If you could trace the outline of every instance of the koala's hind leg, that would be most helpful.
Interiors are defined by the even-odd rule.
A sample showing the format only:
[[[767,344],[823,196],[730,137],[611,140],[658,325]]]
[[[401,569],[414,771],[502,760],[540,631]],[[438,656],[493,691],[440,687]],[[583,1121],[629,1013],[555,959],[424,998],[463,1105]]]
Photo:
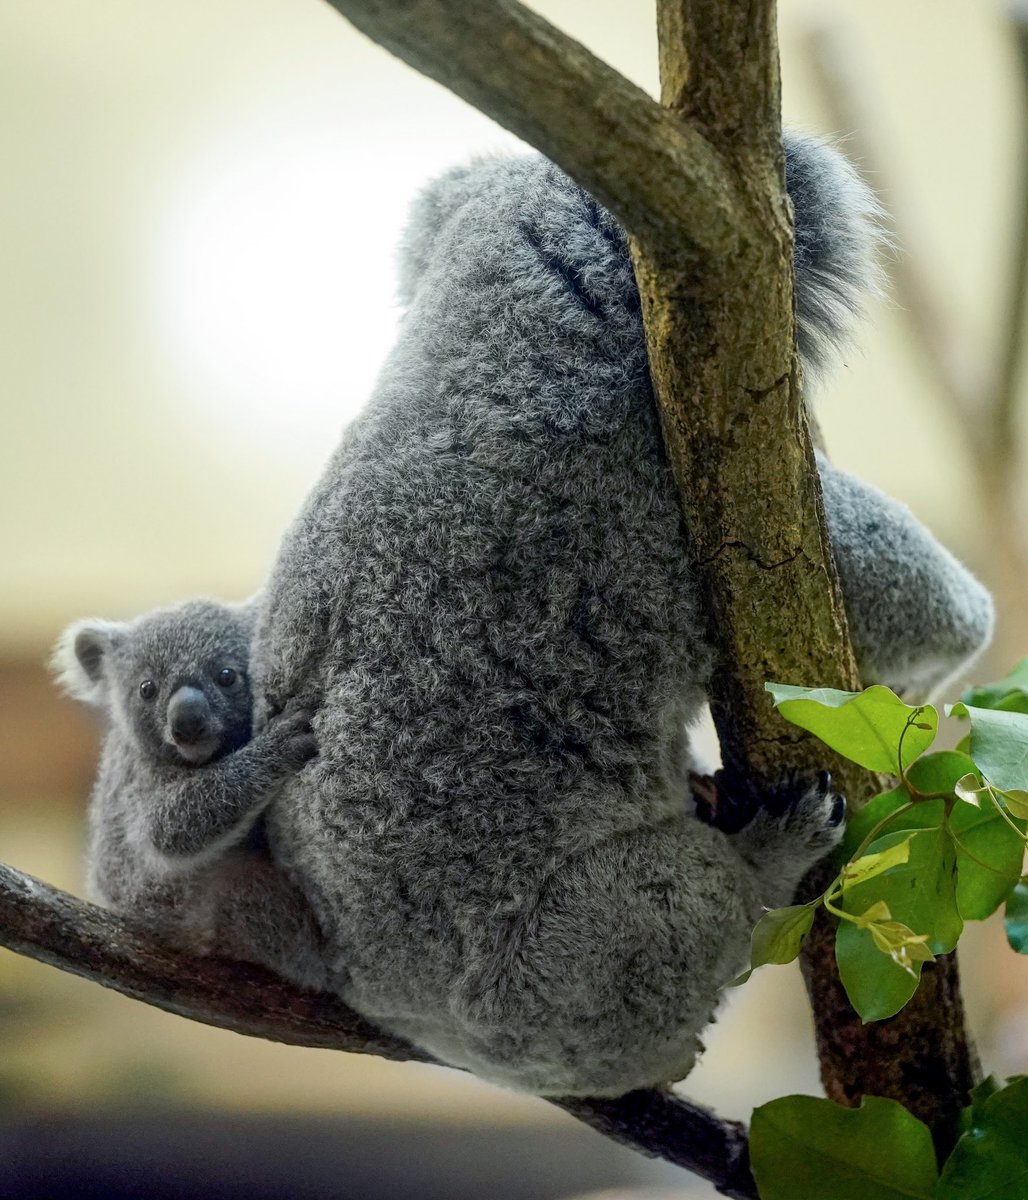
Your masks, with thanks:
[[[535,904],[512,927],[499,930],[485,922],[476,940],[469,930],[464,939],[469,968],[452,1011],[461,1018],[464,1034],[460,1057],[474,1072],[504,1085],[548,1095],[573,1094],[613,1095],[685,1076],[700,1049],[699,1034],[711,1019],[722,988],[746,966],[750,933],[762,907],[758,878],[723,833],[683,813],[654,828],[635,829],[608,839],[564,861],[546,881]]]

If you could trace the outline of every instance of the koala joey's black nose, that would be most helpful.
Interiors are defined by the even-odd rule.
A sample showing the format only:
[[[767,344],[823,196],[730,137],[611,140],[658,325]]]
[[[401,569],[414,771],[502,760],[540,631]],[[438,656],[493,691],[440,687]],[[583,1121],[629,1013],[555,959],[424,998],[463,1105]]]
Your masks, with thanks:
[[[168,717],[171,733],[176,743],[188,744],[203,740],[210,732],[212,715],[209,703],[201,690],[191,687],[182,687],[175,692],[169,703]]]

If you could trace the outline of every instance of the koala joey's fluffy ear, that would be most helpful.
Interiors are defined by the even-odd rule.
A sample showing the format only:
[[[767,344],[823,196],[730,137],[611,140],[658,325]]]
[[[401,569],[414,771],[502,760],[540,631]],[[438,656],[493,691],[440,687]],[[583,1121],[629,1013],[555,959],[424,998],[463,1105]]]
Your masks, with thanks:
[[[59,684],[70,696],[87,703],[104,704],[106,691],[104,684],[104,658],[125,635],[128,627],[124,624],[96,619],[76,621],[64,631],[55,649],[51,664]]]

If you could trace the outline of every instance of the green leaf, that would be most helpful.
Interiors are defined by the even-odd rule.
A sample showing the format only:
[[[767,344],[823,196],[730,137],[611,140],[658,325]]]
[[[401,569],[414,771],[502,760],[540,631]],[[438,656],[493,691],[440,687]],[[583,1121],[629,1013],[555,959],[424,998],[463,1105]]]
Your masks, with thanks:
[[[963,803],[954,807],[949,820],[957,850],[957,907],[964,920],[983,920],[999,907],[1020,878],[1026,844],[1003,818],[990,800],[985,799],[980,810]],[[1014,822],[1023,829],[1024,822]]]
[[[985,709],[999,709],[1009,711],[1028,712],[1028,657],[1026,657],[1003,679],[993,684],[968,690],[963,697],[964,705]]]
[[[929,1129],[898,1103],[877,1097],[865,1097],[859,1109],[846,1109],[827,1100],[804,1096],[786,1096],[761,1106],[753,1112],[750,1136],[751,1162],[761,1200],[899,1200],[932,1200],[937,1180],[936,1160]]]
[[[910,798],[904,786],[900,786],[889,791],[881,793],[873,798],[859,810],[848,816],[845,835],[842,845],[842,854],[847,858],[851,858],[863,842],[883,819],[909,802]],[[908,814],[904,814],[904,819],[919,811],[915,808]],[[923,821],[922,825],[933,825],[936,821]],[[895,827],[890,825],[888,832],[892,832]]]
[[[855,885],[844,893],[841,906],[852,915],[861,915],[877,902],[885,901],[893,919],[915,935],[927,935],[927,948],[935,954],[953,949],[964,926],[956,902],[956,856],[953,843],[942,825],[944,802],[940,800],[923,804],[897,818],[897,823],[935,818],[937,825],[920,828],[909,846],[909,859],[880,876]],[[841,978],[852,1006],[865,1021],[882,1019],[898,1012],[917,988],[922,960],[913,946],[898,960],[880,949],[871,930],[841,920],[836,939],[836,956]],[[877,839],[869,849],[877,853],[909,837],[909,832],[899,828]]]
[[[858,917],[858,924],[863,928],[868,928],[871,923],[878,922],[886,922],[891,921],[891,913],[887,904],[883,901],[878,901]]]
[[[976,767],[994,788],[1005,792],[1022,793],[1024,801],[1028,804],[1028,714],[979,708],[956,703],[949,710],[951,715],[966,715],[971,721],[970,753]]]
[[[863,881],[874,878],[895,866],[906,863],[909,857],[909,842],[917,833],[910,833],[905,839],[878,853],[867,853],[854,862],[845,866],[843,870],[841,884],[844,892]]]
[[[958,912],[963,920],[982,920],[996,910],[1021,875],[1025,844],[996,810],[990,799],[979,809],[964,803],[954,806],[949,823],[955,837],[957,869],[956,899]],[[875,798],[849,820],[843,848],[851,854],[882,818],[898,809],[908,798],[905,788],[899,787]],[[927,790],[946,790],[946,780],[964,765],[964,755],[948,751],[924,756],[907,773]],[[909,829],[937,828],[945,822],[943,800],[920,803],[898,816],[888,830],[890,834]],[[1014,819],[1014,825],[1024,830],[1026,822]]]
[[[875,841],[869,849],[874,853],[880,853],[904,841],[910,843],[907,860],[882,875],[854,885],[843,893],[842,906],[846,912],[859,915],[880,899],[888,905],[892,919],[909,927],[916,934],[929,934],[928,946],[935,953],[946,953],[954,948],[962,930],[963,922],[956,904],[956,855],[952,841],[940,823],[937,827],[919,829],[910,841],[911,833],[901,830],[891,831]]]
[[[1005,915],[1005,926],[1008,941],[1012,949],[1021,954],[1028,954],[1028,883],[1022,882],[1016,885],[1007,900]]]
[[[841,979],[851,1004],[865,1022],[888,1018],[901,1010],[915,992],[919,982],[920,964],[915,965],[912,973],[901,966],[889,955],[879,950],[870,931],[850,922],[842,921],[839,925],[836,940],[836,957]]]
[[[1000,794],[1007,809],[1015,818],[1028,819],[1028,793],[1021,791],[1007,791]]]
[[[862,920],[861,924],[869,931],[878,951],[888,954],[891,959],[917,979],[919,975],[919,967],[915,964],[922,964],[927,961],[933,961],[935,956],[927,946],[928,935],[917,935],[905,925],[899,922],[891,921],[879,922]],[[884,902],[880,902],[884,908]]]
[[[988,800],[990,792],[988,785],[984,784],[976,772],[972,771],[958,779],[955,789],[955,793],[958,799],[976,808],[981,808],[984,801]]]
[[[888,688],[877,684],[857,694],[828,688],[812,689],[769,683],[764,686],[771,694],[783,718],[812,733],[837,752],[868,769],[896,775],[900,774],[899,745],[903,740],[903,770],[933,743],[938,724],[938,713],[931,705],[918,708],[907,705]]]
[[[975,771],[975,764],[969,756],[957,751],[948,750],[924,755],[912,765],[907,773],[907,777],[912,788],[921,793],[938,793],[955,794],[957,784],[964,776]]]
[[[819,901],[771,910],[761,918],[751,935],[751,969],[766,964],[784,964],[792,961],[798,956],[804,939],[811,928]]]
[[[945,1165],[938,1185],[937,1200],[1023,1200],[1028,1193],[1028,1154],[1025,1150],[1025,1132],[1028,1127],[1028,1080],[1022,1077],[972,1104],[971,1128],[961,1136]]]

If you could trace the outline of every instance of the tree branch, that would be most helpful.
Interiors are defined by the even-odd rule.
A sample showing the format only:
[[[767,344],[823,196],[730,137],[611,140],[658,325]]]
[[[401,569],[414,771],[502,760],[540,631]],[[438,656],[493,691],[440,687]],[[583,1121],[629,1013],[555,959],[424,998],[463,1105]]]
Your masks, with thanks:
[[[177,950],[130,920],[79,900],[0,863],[0,946],[76,975],[173,1014],[241,1034],[299,1046],[370,1054],[396,1061],[436,1062],[429,1054],[379,1029],[331,994],[305,991],[256,965],[187,954]],[[608,1137],[649,1156],[662,1157],[709,1180],[726,1195],[741,1200],[756,1200],[755,1186],[749,1173],[745,1129],[668,1092],[647,1089],[614,1099],[556,1098],[552,1103]]]
[[[780,129],[780,83],[777,50],[776,6],[773,0],[746,0],[728,5],[721,0],[658,0],[658,31],[662,104],[694,123],[702,131],[716,130],[722,139],[735,145],[752,143],[776,145]]]
[[[999,355],[1000,363],[995,382],[993,399],[995,435],[994,451],[1004,455],[1009,473],[1013,475],[1019,456],[1019,432],[1016,420],[1016,405],[1024,347],[1025,320],[1028,315],[1028,2],[1021,0],[1010,8],[1009,17],[1018,55],[1019,85],[1022,102],[1019,110],[1020,134],[1016,221],[1014,232],[1012,266]]]
[[[673,247],[675,254],[693,260],[698,253],[715,258],[730,259],[746,232],[745,211],[736,197],[737,181],[697,128],[682,122],[581,45],[514,0],[328,0],[352,24],[408,64],[443,85],[551,158],[610,210],[632,232]]]

